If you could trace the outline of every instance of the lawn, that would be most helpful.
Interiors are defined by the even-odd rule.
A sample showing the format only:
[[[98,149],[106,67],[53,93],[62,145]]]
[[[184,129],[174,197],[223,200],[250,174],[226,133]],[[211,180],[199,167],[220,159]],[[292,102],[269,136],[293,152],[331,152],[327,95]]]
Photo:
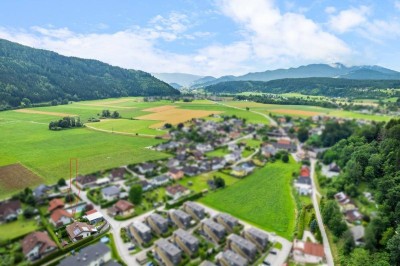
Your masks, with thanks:
[[[200,192],[205,189],[209,189],[209,187],[206,181],[213,178],[213,176],[222,177],[225,181],[225,186],[229,186],[239,181],[240,180],[236,178],[226,174],[219,172],[208,172],[210,173],[205,173],[197,176],[191,177],[186,177],[178,181],[178,183],[196,192]],[[189,182],[193,182],[191,186],[190,187]]]
[[[12,222],[3,224],[0,225],[0,241],[9,240],[15,239],[25,235],[38,229],[39,228],[38,223],[38,222],[32,219],[30,220],[26,220],[22,215],[20,216],[19,216],[17,221]]]
[[[212,157],[223,157],[229,153],[228,149],[226,148],[228,147],[223,147],[206,153],[207,156]]]
[[[290,162],[286,164],[282,162],[269,163],[261,169],[256,170],[253,174],[227,188],[210,194],[199,200],[203,203],[218,210],[229,213],[238,218],[248,222],[267,231],[274,232],[288,239],[292,238],[295,226],[295,202],[292,193],[292,173],[298,170],[299,165],[291,158]]]

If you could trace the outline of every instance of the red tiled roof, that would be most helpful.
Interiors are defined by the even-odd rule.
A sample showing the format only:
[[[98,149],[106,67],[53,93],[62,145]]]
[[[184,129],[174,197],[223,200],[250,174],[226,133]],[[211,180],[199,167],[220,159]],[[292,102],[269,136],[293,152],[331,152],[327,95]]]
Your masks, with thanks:
[[[305,242],[304,245],[304,253],[307,254],[319,257],[324,257],[324,249],[323,245],[310,242]]]
[[[116,203],[115,203],[114,207],[118,209],[120,211],[124,212],[133,208],[134,206],[133,204],[125,200],[120,200]]]
[[[169,185],[166,189],[169,194],[174,195],[180,192],[184,192],[189,189],[187,189],[187,188],[179,184],[175,184],[177,185],[170,186]]]
[[[66,217],[72,218],[72,214],[71,214],[65,210],[63,209],[57,209],[54,211],[53,212],[50,217],[52,221],[57,222],[61,219],[61,217],[65,216]]]
[[[50,212],[58,208],[63,208],[64,206],[64,204],[62,200],[58,198],[56,198],[52,200],[49,203],[49,207],[48,209]]]
[[[279,144],[290,145],[291,143],[291,141],[286,139],[279,139],[277,143]]]
[[[302,166],[300,173],[300,176],[303,177],[310,177],[310,169],[306,166]]]
[[[22,244],[21,242],[23,252],[25,255],[31,251],[37,244],[41,245],[39,252],[41,254],[46,251],[48,247],[52,247],[56,248],[57,246],[50,238],[46,232],[33,232],[25,237],[22,241]]]
[[[97,211],[96,209],[92,209],[92,210],[86,212],[85,214],[88,215],[98,212]]]

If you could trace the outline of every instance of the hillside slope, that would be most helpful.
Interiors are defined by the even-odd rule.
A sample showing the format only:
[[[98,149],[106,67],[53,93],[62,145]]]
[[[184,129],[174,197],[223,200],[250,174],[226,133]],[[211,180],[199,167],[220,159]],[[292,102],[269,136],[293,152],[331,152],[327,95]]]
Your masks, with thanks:
[[[85,100],[114,97],[131,96],[175,95],[180,93],[167,84],[142,71],[129,70],[109,65],[99,61],[62,56],[54,52],[32,48],[8,41],[0,39],[0,109],[19,106],[23,98],[27,98],[33,103],[50,101],[54,99]]]

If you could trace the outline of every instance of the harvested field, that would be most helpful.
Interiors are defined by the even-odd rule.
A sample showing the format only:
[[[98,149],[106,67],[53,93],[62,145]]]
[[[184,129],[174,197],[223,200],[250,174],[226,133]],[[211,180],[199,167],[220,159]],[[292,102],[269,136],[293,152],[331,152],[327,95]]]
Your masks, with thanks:
[[[43,180],[38,176],[34,173],[22,165],[18,163],[0,167],[0,191],[10,191],[21,190],[25,188],[40,184]]]
[[[271,110],[271,112],[283,114],[297,115],[304,116],[312,116],[319,115],[322,113],[318,112],[308,111],[300,110],[282,109],[273,109],[275,110]]]
[[[78,116],[75,114],[61,113],[55,112],[51,112],[41,111],[33,109],[17,109],[19,110],[15,110],[15,112],[25,113],[32,114],[41,114],[54,116],[65,117],[70,116],[70,117],[74,116]]]
[[[199,118],[208,116],[212,114],[218,114],[222,112],[218,111],[214,111],[194,110],[179,109],[174,106],[170,106],[166,105],[168,106],[163,106],[147,109],[143,111],[148,111],[153,110],[155,113],[144,115],[145,116],[136,117],[136,119],[145,120],[156,120],[164,122],[157,123],[150,126],[150,128],[160,128],[166,123],[176,124],[180,123],[185,122],[194,118]]]
[[[178,106],[166,105],[164,106],[162,106],[150,108],[142,110],[142,111],[158,113],[158,112],[162,112],[172,109],[176,108]]]

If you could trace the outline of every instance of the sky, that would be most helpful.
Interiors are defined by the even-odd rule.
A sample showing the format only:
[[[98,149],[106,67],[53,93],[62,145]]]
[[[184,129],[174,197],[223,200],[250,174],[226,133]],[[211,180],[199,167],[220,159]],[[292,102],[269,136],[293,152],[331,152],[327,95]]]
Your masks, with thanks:
[[[295,1],[251,0],[84,0],[55,1],[51,0],[1,0],[0,5],[0,38],[16,42],[33,47],[54,51],[64,55],[95,59],[117,66],[132,69],[138,69],[153,73],[171,73],[176,72],[219,77],[223,75],[237,75],[280,68],[286,68],[315,63],[332,63],[339,62],[349,65],[378,65],[400,71],[400,0],[301,0]]]

